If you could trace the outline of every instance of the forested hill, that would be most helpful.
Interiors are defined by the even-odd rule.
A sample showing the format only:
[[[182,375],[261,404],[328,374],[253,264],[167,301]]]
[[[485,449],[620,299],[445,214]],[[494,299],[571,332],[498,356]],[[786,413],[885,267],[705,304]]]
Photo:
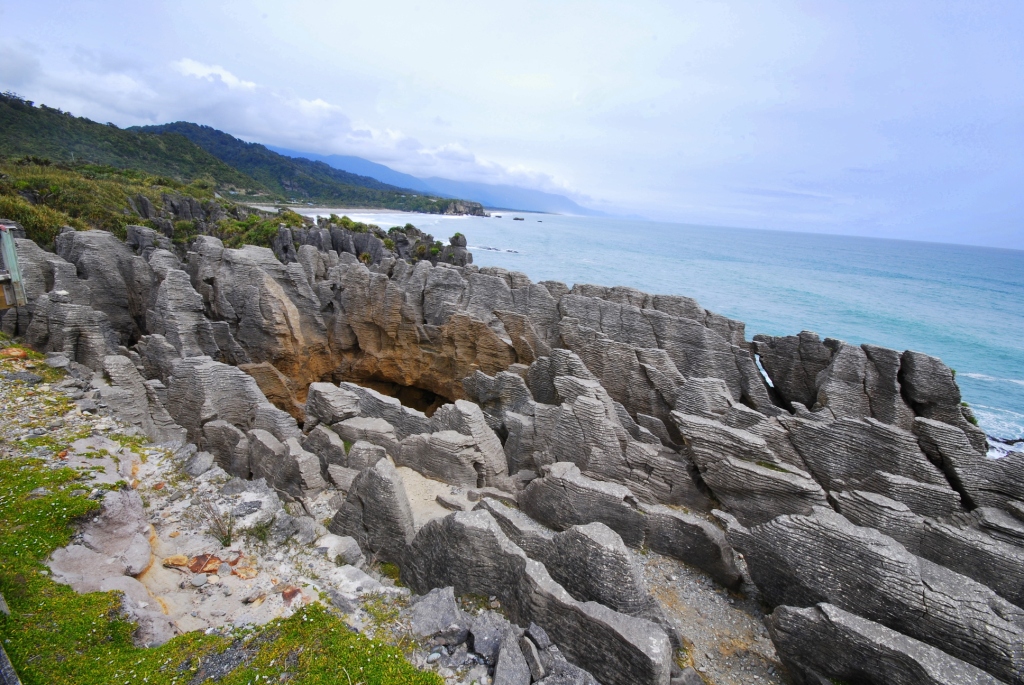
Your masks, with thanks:
[[[247,174],[267,187],[291,200],[336,203],[356,203],[372,207],[388,207],[433,213],[460,213],[483,214],[483,209],[479,204],[424,194],[419,191],[392,186],[372,178],[337,169],[323,162],[281,155],[258,143],[248,143],[216,129],[187,122],[176,122],[163,125],[139,127],[134,130],[163,135],[173,134],[182,135],[222,161]]]
[[[372,178],[336,169],[322,162],[290,157],[279,154],[258,143],[248,143],[217,129],[188,122],[179,121],[167,124],[132,128],[132,130],[155,134],[177,134],[185,137],[223,162],[249,175],[266,186],[286,195],[291,194],[295,197],[321,196],[330,194],[332,189],[339,184],[385,191],[393,191],[411,194],[421,194],[416,191],[393,186]]]
[[[237,200],[270,203],[291,201],[339,207],[361,207],[450,214],[483,214],[482,205],[390,186],[371,178],[339,170],[322,163],[282,156],[258,144],[247,143],[215,129],[185,122],[157,126],[122,129],[112,124],[102,124],[33,102],[11,93],[0,94],[0,158],[11,160],[28,157],[65,165],[100,165],[139,172],[183,184],[202,181]]]
[[[43,105],[38,105],[9,93],[0,94],[0,156],[9,158],[30,157],[46,158],[56,163],[73,164],[88,163],[141,171],[154,176],[167,176],[183,183],[202,178],[212,181],[219,188],[232,188],[246,195],[270,194],[270,190],[247,175],[228,165],[181,135],[158,136],[119,128],[111,124],[102,124]]]

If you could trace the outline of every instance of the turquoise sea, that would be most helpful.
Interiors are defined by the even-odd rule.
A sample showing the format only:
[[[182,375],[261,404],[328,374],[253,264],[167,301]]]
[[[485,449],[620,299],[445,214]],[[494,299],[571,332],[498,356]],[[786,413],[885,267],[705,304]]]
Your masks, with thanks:
[[[954,369],[965,399],[972,405],[982,427],[992,436],[1010,441],[1024,441],[1024,251],[842,236],[672,224],[623,219],[578,217],[498,211],[502,218],[458,217],[348,210],[349,217],[387,227],[410,222],[444,241],[457,230],[466,235],[476,264],[498,266],[526,273],[531,279],[632,286],[649,292],[692,296],[708,309],[745,321],[748,339],[759,333],[785,335],[807,330],[853,343],[872,343],[900,350],[915,349],[941,358]],[[305,214],[328,214],[342,210],[309,209]]]

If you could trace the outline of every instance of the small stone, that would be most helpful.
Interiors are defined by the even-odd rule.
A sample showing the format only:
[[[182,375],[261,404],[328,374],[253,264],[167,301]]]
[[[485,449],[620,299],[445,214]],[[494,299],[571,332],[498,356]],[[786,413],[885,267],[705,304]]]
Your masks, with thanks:
[[[207,576],[204,574],[195,574],[191,579],[191,584],[195,587],[201,587],[207,584],[208,580]]]
[[[232,570],[230,565],[225,562],[220,564],[218,568],[217,574],[222,577],[226,577],[230,575]]]
[[[524,635],[520,640],[519,644],[533,680],[538,681],[545,677],[546,671],[541,660],[536,646],[533,641]]]
[[[426,663],[432,664],[440,660],[441,656],[439,653],[434,652],[429,655],[426,659]]]
[[[211,574],[206,576],[208,584],[216,584],[220,582],[220,577],[216,574]]]
[[[246,517],[260,510],[263,506],[263,502],[259,500],[251,500],[249,501],[244,501],[236,506],[232,511],[232,515],[238,518]]]
[[[44,362],[48,366],[55,369],[60,369],[67,368],[70,363],[70,359],[64,355],[56,354],[52,354],[47,357]]]
[[[8,380],[19,381],[31,386],[40,383],[43,379],[39,376],[33,373],[22,371],[10,372],[5,375]]]
[[[196,478],[212,468],[214,463],[214,458],[212,454],[206,451],[202,451],[196,453],[189,458],[182,469],[189,475]]]
[[[540,650],[545,650],[552,645],[552,642],[544,629],[532,622],[526,630],[526,636],[529,637]]]

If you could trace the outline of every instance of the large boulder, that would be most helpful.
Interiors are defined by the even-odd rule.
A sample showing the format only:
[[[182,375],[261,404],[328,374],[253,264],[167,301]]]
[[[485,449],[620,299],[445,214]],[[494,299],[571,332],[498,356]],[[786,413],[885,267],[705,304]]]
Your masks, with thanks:
[[[357,540],[363,549],[381,561],[403,564],[407,554],[407,547],[415,535],[414,521],[410,503],[401,477],[390,459],[382,459],[373,466],[360,472],[353,482],[345,502],[336,513],[328,527],[331,532],[340,535],[349,535]]]
[[[645,520],[638,500],[626,486],[594,480],[583,476],[576,465],[568,462],[559,462],[548,467],[544,477],[532,481],[520,495],[520,505],[523,511],[536,520],[556,530],[564,530],[574,525],[601,522],[616,532],[630,547],[640,547],[644,541]]]

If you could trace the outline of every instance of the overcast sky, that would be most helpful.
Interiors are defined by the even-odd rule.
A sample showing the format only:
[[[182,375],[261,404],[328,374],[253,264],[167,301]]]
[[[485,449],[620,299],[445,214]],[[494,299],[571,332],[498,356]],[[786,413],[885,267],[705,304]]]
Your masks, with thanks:
[[[1024,249],[1024,1],[926,0],[667,2],[582,0],[436,2],[296,0],[276,2],[0,0],[0,88],[81,115],[123,126],[185,120],[208,124],[248,140],[314,152],[358,155],[416,175],[519,185],[562,193],[595,208],[670,221],[957,242]]]

